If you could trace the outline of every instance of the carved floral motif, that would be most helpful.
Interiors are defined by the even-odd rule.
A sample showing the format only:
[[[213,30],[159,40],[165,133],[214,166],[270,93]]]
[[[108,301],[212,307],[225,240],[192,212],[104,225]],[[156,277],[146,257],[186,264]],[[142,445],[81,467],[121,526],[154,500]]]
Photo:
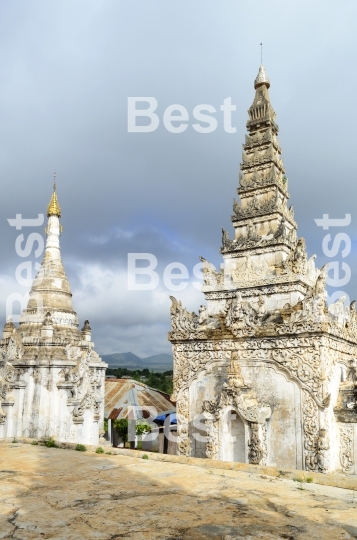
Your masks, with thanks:
[[[344,425],[340,427],[340,460],[343,471],[346,473],[353,471],[354,465],[354,425]]]
[[[177,444],[178,454],[181,455],[189,456],[191,452],[189,436],[188,430],[189,410],[189,393],[188,388],[181,393],[176,404],[176,412],[178,423],[177,440]]]
[[[249,458],[249,462],[257,465],[261,463],[264,455],[263,449],[261,445],[261,441],[259,437],[259,424],[255,423],[250,423],[251,431],[251,436],[250,440],[248,444],[249,450],[248,456]]]
[[[90,350],[86,352],[83,351],[75,367],[63,369],[60,373],[61,380],[56,384],[60,388],[66,388],[72,400],[67,404],[71,405],[74,399],[75,405],[72,412],[75,423],[83,422],[83,416],[86,409],[92,409],[94,419],[98,421],[100,412],[99,408],[102,398],[99,393],[102,383],[102,374],[100,369],[90,368],[89,365],[93,351]]]
[[[315,402],[307,391],[303,389],[303,423],[304,437],[305,459],[305,465],[307,470],[314,470],[323,473],[328,471],[329,467],[329,455],[330,445],[327,432],[324,428],[319,428],[318,408]]]

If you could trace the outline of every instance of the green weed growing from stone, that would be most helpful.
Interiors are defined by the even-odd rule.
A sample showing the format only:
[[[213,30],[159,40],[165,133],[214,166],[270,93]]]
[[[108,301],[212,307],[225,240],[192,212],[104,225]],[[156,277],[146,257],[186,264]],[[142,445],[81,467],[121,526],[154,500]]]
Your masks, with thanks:
[[[102,447],[98,447],[95,452],[98,454],[103,454],[104,452],[103,448]]]
[[[75,448],[76,452],[77,451],[83,452],[87,450],[85,446],[82,444],[77,444]]]
[[[45,440],[44,445],[48,448],[58,448],[58,446],[55,441],[51,436],[49,439]]]

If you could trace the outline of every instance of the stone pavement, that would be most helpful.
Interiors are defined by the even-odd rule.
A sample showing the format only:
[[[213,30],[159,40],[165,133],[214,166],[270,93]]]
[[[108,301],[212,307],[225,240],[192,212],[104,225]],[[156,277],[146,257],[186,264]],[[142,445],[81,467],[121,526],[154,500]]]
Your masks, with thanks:
[[[154,461],[119,455],[102,455],[24,444],[1,443],[0,448],[0,538],[77,540],[90,539],[115,540],[125,538],[132,540],[176,540],[301,539],[337,540],[357,538],[357,491],[300,482],[251,473],[216,469],[211,470],[191,465]]]

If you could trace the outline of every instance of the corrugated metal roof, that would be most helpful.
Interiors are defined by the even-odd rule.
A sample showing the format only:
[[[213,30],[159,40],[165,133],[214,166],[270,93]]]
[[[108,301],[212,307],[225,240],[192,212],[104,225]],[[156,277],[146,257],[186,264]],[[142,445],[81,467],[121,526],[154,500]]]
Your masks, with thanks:
[[[143,408],[148,407],[154,407],[156,410],[156,416],[175,412],[175,407],[174,403],[170,401],[170,396],[161,391],[156,390],[149,387],[143,383],[130,379],[114,379],[110,378],[105,380],[105,417],[113,419],[122,418],[127,418],[129,411],[128,406],[138,406]],[[140,414],[140,411],[135,411],[135,418],[149,417],[147,412]]]
[[[117,419],[120,414],[120,413],[122,410],[122,408],[114,408],[111,412],[108,417],[108,419],[112,419],[113,420]]]

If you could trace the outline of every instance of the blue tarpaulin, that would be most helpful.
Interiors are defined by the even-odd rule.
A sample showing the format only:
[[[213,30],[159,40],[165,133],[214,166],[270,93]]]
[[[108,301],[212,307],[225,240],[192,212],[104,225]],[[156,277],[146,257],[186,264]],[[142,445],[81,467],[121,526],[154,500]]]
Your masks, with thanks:
[[[171,413],[169,416],[170,416],[170,424],[177,424],[176,414],[175,413]],[[166,414],[162,415],[161,415],[155,418],[155,420],[162,421],[164,422],[166,418],[168,415],[164,415]]]

